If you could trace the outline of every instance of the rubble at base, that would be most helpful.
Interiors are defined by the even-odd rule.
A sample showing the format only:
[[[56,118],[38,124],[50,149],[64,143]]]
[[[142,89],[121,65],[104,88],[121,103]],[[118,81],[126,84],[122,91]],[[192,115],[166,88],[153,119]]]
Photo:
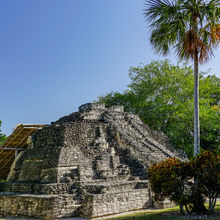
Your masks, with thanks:
[[[51,219],[72,216],[78,216],[91,218],[120,213],[152,207],[153,203],[147,177],[147,168],[152,164],[169,157],[177,157],[182,160],[188,159],[183,152],[172,149],[166,136],[161,132],[154,131],[141,121],[139,116],[124,112],[122,106],[117,106],[106,108],[104,104],[96,103],[89,103],[79,107],[79,111],[66,116],[36,132],[32,138],[32,146],[25,151],[19,154],[11,168],[11,170],[6,183],[0,183],[0,215],[11,216],[23,216],[44,219]]]

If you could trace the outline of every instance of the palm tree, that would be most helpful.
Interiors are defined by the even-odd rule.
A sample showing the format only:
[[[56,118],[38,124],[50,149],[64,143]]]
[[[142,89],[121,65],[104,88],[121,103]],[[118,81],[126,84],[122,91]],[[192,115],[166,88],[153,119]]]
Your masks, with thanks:
[[[191,58],[194,63],[194,154],[195,156],[200,153],[200,137],[199,114],[199,65],[209,60],[209,59],[213,54],[213,49],[217,47],[220,40],[220,26],[219,22],[220,18],[220,0],[146,0],[146,8],[144,14],[146,18],[146,22],[150,22],[150,31],[151,29],[150,41],[154,48],[156,53],[161,53],[165,56],[169,51],[170,46],[174,46],[178,55],[181,59],[186,58],[186,59]]]

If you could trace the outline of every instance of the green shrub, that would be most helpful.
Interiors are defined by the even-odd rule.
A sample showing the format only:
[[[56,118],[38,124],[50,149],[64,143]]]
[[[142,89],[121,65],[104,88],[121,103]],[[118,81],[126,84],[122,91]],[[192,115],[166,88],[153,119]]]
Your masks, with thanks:
[[[213,152],[205,151],[196,158],[193,159],[188,162],[182,162],[178,159],[174,158],[170,158],[163,161],[157,164],[153,164],[148,170],[148,175],[152,190],[154,194],[154,199],[157,201],[161,201],[167,198],[172,201],[181,206],[184,206],[187,213],[191,212],[202,213],[206,213],[208,212],[204,205],[205,201],[203,195],[207,196],[209,199],[209,211],[210,213],[214,211],[217,196],[219,192],[219,187],[220,183],[219,179],[220,175],[219,168],[219,156]]]
[[[190,177],[190,170],[191,172],[190,166],[188,162],[182,162],[178,159],[174,158],[169,158],[157,164],[153,164],[148,170],[148,176],[151,186],[151,188],[154,193],[154,197],[155,201],[161,201],[167,198],[172,201],[181,206],[186,206],[186,205],[191,202],[189,201],[190,197],[186,191],[187,190],[186,185]],[[185,209],[188,210],[188,208]]]
[[[198,182],[198,186],[200,187],[202,193],[209,198],[209,210],[211,213],[215,210],[214,209],[216,202],[217,196],[220,192],[220,156],[219,156],[215,153],[209,151],[205,151],[196,158],[193,159],[193,170],[195,178]]]

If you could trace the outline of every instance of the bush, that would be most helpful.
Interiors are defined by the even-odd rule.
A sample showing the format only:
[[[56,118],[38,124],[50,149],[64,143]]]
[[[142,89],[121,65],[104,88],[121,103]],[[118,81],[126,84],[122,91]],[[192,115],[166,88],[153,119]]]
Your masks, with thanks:
[[[220,168],[219,157],[217,154],[207,151],[187,162],[183,162],[178,159],[174,158],[170,158],[163,161],[157,164],[153,164],[148,170],[148,175],[151,186],[151,188],[154,193],[154,197],[155,201],[161,201],[167,198],[172,201],[181,206],[180,207],[184,206],[187,213],[193,212],[200,213],[207,213],[208,211],[204,205],[204,200],[203,195],[206,195],[209,199],[209,213],[213,212],[216,203],[216,199],[219,192],[219,184],[220,186],[219,178]]]
[[[209,151],[205,151],[196,158],[193,159],[193,163],[194,175],[198,182],[198,186],[201,188],[201,192],[206,195],[209,199],[209,210],[211,213],[215,210],[214,209],[216,202],[217,196],[220,192],[220,157],[215,153]]]
[[[172,201],[181,206],[185,206],[187,211],[188,209],[187,204],[191,203],[190,202],[190,196],[188,192],[187,191],[186,183],[188,183],[190,178],[190,172],[191,170],[188,162],[182,162],[178,159],[174,158],[169,158],[157,164],[153,164],[148,170],[148,175],[152,191],[154,192],[154,197],[155,201],[161,201],[167,198]]]

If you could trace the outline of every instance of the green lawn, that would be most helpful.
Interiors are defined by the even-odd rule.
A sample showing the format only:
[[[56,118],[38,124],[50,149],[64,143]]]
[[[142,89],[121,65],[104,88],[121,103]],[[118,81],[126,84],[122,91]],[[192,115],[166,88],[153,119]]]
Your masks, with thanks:
[[[168,215],[172,213],[179,212],[179,208],[178,207],[174,207],[172,208],[164,209],[152,210],[148,210],[135,213],[127,215],[123,215],[116,217],[108,218],[104,220],[177,220],[190,219],[186,217],[182,218],[184,217],[172,216],[165,216],[167,213]],[[209,220],[210,219],[220,220],[220,216],[216,216],[212,218],[210,216],[207,218],[193,218],[193,220],[200,219],[200,220],[203,219]],[[215,208],[215,211],[219,211],[220,213],[220,202],[218,202]]]

